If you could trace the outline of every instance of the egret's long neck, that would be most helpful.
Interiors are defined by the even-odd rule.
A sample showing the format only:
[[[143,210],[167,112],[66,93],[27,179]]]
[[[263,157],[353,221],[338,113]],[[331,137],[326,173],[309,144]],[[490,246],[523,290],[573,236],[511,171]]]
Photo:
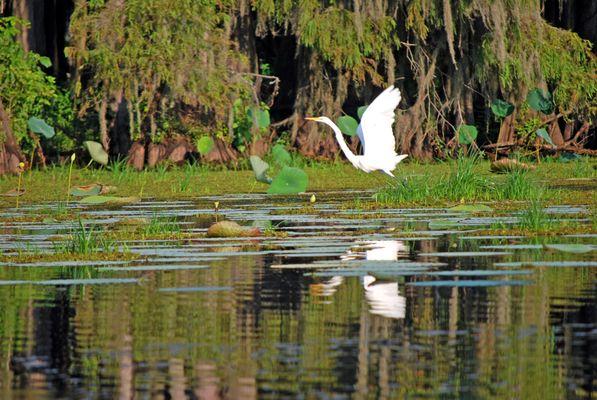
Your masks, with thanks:
[[[342,151],[349,161],[356,167],[357,160],[357,156],[351,151],[345,141],[342,133],[338,126],[331,121],[325,121],[319,121],[324,123],[332,128],[335,134],[338,143]]]

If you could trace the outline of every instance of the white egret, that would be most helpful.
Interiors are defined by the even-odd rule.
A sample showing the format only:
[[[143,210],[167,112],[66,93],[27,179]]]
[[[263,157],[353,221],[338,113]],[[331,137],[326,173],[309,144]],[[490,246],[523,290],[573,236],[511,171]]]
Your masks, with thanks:
[[[355,155],[349,148],[345,141],[342,133],[338,126],[327,117],[308,117],[304,119],[324,123],[332,128],[342,151],[355,168],[362,170],[368,173],[373,171],[380,170],[394,178],[393,171],[398,163],[408,156],[407,154],[398,155],[395,150],[395,139],[392,128],[395,118],[394,111],[401,99],[400,90],[391,85],[379,95],[367,108],[363,114],[357,131],[363,150],[363,155]]]

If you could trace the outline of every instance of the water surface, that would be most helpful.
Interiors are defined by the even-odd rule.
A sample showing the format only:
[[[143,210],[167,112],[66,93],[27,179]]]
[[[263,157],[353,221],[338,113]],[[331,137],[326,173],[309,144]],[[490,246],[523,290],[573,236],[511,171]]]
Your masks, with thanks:
[[[319,195],[314,208],[307,208],[309,195],[283,199],[257,195],[232,195],[171,202],[148,201],[118,208],[82,208],[71,204],[72,212],[81,212],[87,224],[114,230],[122,218],[175,218],[190,238],[183,240],[124,241],[120,244],[142,257],[131,262],[60,262],[14,263],[0,266],[0,398],[119,398],[123,399],[312,398],[595,398],[597,389],[596,250],[574,253],[547,248],[544,244],[597,244],[597,238],[588,234],[534,239],[515,235],[489,236],[474,233],[495,221],[505,224],[517,223],[517,213],[496,218],[466,215],[440,208],[392,209],[371,212],[340,208],[340,200],[369,194],[349,192]],[[72,230],[73,222],[30,222],[52,204],[46,204],[6,211],[0,221],[0,247],[6,255],[24,249],[52,250],[52,238]],[[216,218],[234,220],[242,224],[264,226],[285,234],[278,237],[207,239],[202,235]],[[561,218],[585,219],[587,207],[563,208],[549,210]],[[212,201],[219,201],[221,211],[215,216]]]

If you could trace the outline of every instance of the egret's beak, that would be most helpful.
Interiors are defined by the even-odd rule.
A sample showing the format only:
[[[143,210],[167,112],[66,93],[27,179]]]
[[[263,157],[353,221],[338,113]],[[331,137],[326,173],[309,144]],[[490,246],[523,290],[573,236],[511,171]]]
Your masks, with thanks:
[[[312,121],[318,121],[319,119],[319,117],[305,117],[305,120]]]

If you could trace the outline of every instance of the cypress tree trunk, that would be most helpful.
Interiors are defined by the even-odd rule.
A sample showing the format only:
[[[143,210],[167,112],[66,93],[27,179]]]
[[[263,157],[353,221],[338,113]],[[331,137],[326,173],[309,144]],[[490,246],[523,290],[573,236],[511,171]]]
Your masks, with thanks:
[[[0,143],[0,175],[3,175],[7,173],[17,173],[19,163],[25,161],[25,158],[21,152],[20,147],[16,141],[11,128],[10,118],[4,107],[4,105],[0,97],[0,120],[2,128],[3,137]]]

